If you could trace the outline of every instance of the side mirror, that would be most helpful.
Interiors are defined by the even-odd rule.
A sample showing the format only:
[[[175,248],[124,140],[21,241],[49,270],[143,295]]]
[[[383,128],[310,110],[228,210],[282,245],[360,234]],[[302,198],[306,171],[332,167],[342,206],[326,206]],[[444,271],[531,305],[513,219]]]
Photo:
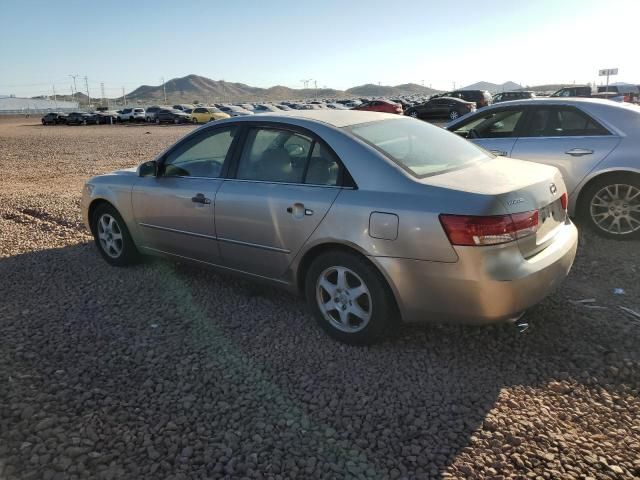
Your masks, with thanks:
[[[138,168],[138,176],[142,177],[157,176],[158,172],[158,165],[156,161],[152,160],[153,161],[148,161],[142,164]]]

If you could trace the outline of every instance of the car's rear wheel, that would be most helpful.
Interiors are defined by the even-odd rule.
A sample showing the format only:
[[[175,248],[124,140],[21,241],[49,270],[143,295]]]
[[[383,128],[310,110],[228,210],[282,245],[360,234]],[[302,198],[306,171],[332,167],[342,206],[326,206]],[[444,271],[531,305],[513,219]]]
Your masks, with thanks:
[[[411,111],[409,114],[410,117],[414,118],[418,118],[418,113],[415,111]]]
[[[174,120],[174,124],[179,124],[180,122],[181,121],[177,118],[175,119]]]
[[[83,123],[81,124],[86,126],[87,124],[87,120],[83,120],[82,122]]]
[[[197,124],[198,124],[198,119],[194,117],[193,119],[192,117],[192,123]]]
[[[366,260],[356,255],[341,251],[329,251],[318,256],[312,263],[308,270],[305,282],[305,295],[319,325],[332,337],[345,343],[357,345],[371,344],[380,339],[389,329],[396,315],[395,304],[388,286],[380,273]]]
[[[456,110],[452,110],[449,114],[449,118],[452,120],[453,120],[457,119],[460,115],[459,114]]]
[[[41,121],[43,126],[46,126],[48,124],[44,121],[46,120],[43,120]]]
[[[95,242],[101,254],[106,261],[112,265],[117,266],[125,266],[136,262],[139,258],[139,254],[132,239],[124,221],[115,208],[110,205],[105,203],[97,207],[93,215],[92,230]]]
[[[604,237],[615,239],[640,239],[640,178],[629,174],[615,174],[606,176],[590,184],[581,195],[578,213],[582,220],[588,223],[593,230]]]
[[[160,124],[161,122],[159,118],[156,118],[156,124]]]

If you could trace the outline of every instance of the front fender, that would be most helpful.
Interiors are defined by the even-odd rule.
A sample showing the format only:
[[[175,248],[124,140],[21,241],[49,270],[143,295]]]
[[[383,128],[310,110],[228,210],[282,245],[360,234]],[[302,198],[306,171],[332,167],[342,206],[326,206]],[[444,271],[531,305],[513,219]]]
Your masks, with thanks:
[[[130,175],[119,175],[112,174],[95,177],[85,183],[82,194],[81,207],[83,220],[88,229],[91,230],[91,220],[89,216],[92,206],[98,201],[105,201],[111,204],[119,213],[123,219],[135,241],[137,236],[133,214],[131,198],[131,194],[133,186],[132,178],[137,178]]]

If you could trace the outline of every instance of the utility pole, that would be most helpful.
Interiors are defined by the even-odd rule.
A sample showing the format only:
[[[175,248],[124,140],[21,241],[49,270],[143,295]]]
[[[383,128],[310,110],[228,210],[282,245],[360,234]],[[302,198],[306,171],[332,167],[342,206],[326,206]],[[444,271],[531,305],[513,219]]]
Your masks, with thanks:
[[[91,104],[91,100],[89,91],[88,80],[87,76],[84,77],[86,89],[88,100],[88,108],[90,108]]]
[[[164,77],[162,77],[161,80],[163,88],[164,102],[166,104],[167,104],[167,100],[166,89]]]
[[[101,94],[102,98],[101,102],[104,107],[105,101],[105,97],[104,82],[101,82]]]
[[[70,74],[69,76],[73,78],[73,87],[72,96],[72,100],[75,101],[75,92],[77,92],[76,79],[79,75],[77,74]]]
[[[126,106],[127,104],[125,91],[125,87],[123,85],[122,89],[123,103],[126,108]]]
[[[57,105],[57,100],[56,96],[55,85],[52,85],[54,101]]]

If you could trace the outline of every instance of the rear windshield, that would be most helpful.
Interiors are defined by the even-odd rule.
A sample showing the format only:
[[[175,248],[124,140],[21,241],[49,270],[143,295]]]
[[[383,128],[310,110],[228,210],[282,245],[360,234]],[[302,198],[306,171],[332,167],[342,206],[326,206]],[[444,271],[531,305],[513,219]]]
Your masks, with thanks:
[[[401,119],[393,119],[354,125],[344,128],[352,134],[378,150],[415,176],[420,177],[436,174],[461,167],[466,164],[490,158],[488,153],[470,142],[446,130],[416,119],[405,118]]]

